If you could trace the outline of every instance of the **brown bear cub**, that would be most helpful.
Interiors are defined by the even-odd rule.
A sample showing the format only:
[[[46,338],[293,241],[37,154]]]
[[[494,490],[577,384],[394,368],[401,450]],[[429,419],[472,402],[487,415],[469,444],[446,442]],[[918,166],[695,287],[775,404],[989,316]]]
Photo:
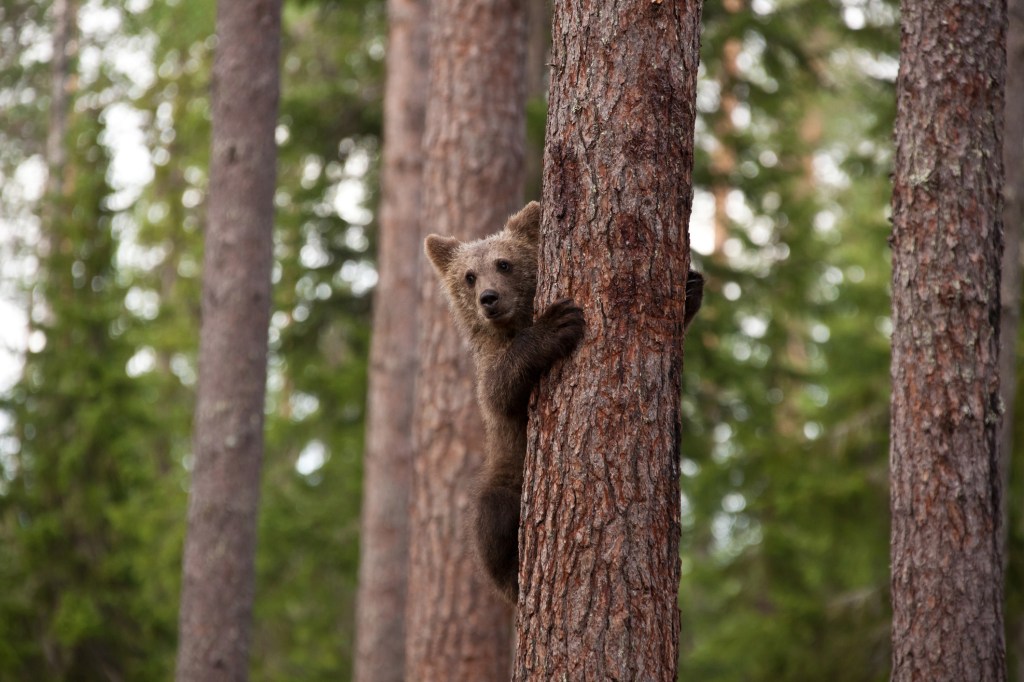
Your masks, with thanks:
[[[530,394],[542,374],[558,360],[568,356],[582,339],[585,325],[583,311],[569,299],[557,300],[534,321],[533,306],[536,284],[541,207],[533,201],[509,219],[502,231],[474,242],[461,242],[454,238],[431,235],[425,241],[425,252],[440,276],[453,316],[472,349],[476,370],[477,397],[482,412],[486,438],[486,459],[478,481],[472,527],[481,561],[502,595],[514,605],[518,595],[518,533],[527,429],[527,410]],[[693,270],[688,274],[684,325],[688,325],[700,307],[704,279]]]

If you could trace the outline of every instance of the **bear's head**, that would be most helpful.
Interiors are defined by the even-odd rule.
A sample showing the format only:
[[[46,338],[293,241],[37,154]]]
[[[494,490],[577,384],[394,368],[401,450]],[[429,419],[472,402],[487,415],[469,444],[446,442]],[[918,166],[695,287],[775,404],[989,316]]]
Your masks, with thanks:
[[[537,276],[537,260],[541,209],[537,202],[531,202],[508,220],[503,230],[486,238],[470,242],[462,242],[452,237],[428,236],[425,242],[425,252],[441,279],[452,310],[460,324],[469,332],[492,330],[512,333],[531,324]]]

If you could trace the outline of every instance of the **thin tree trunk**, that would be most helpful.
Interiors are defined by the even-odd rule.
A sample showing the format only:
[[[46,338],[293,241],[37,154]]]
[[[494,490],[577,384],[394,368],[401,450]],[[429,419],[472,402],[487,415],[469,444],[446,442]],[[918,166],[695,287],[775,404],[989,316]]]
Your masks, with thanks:
[[[719,111],[715,119],[714,128],[717,143],[711,154],[711,167],[712,175],[711,190],[715,206],[713,224],[714,232],[712,258],[721,261],[725,261],[724,246],[729,234],[730,222],[727,213],[727,202],[729,194],[732,189],[731,176],[736,167],[736,153],[732,138],[737,130],[732,118],[739,102],[734,90],[734,86],[740,75],[738,64],[738,58],[742,48],[742,41],[736,37],[731,37],[725,40],[720,58],[721,62],[721,71],[718,78],[719,90]],[[726,10],[732,13],[742,10],[742,2],[725,3]]]
[[[545,163],[544,202],[537,309],[568,295],[585,310],[588,330],[577,353],[543,380],[531,410],[520,541],[520,588],[514,680],[580,679],[674,680],[678,656],[679,500],[680,383],[686,278],[689,261],[688,222],[691,208],[694,119],[701,7],[699,0],[637,3],[608,0],[581,11],[577,4],[560,0],[554,7],[552,71]]]
[[[45,200],[41,206],[42,229],[37,250],[40,256],[44,258],[52,254],[58,243],[59,234],[55,226],[59,219],[61,211],[69,208],[63,197],[71,189],[69,175],[71,171],[67,151],[68,115],[78,84],[76,59],[78,54],[77,0],[54,0],[51,6],[52,46],[53,54],[50,69],[50,101],[48,115],[48,124],[44,150],[47,169],[45,188]],[[27,332],[31,333],[36,320],[41,315],[48,317],[50,313],[44,308],[36,310],[37,298],[33,287],[27,291]]]
[[[420,226],[424,128],[428,71],[428,3],[424,0],[388,0],[389,29],[388,72],[384,100],[384,136],[378,265],[380,277],[375,294],[362,507],[355,678],[359,682],[401,682],[405,677],[405,618],[409,552],[408,519],[411,490],[413,446],[413,400],[417,370],[418,311],[420,304],[421,230]]]
[[[527,18],[526,83],[526,100],[530,106],[530,112],[537,101],[543,101],[547,94],[549,73],[551,10],[550,0],[524,0]],[[525,154],[525,194],[528,199],[539,199],[541,194],[543,171],[543,129],[536,131],[535,124],[528,121]]]
[[[1014,414],[1017,383],[1017,359],[1016,352],[1021,311],[1022,264],[1024,253],[1021,249],[1021,233],[1024,228],[1024,0],[1009,0],[1007,40],[1007,73],[1003,152],[1005,179],[1003,218],[1005,241],[1001,280],[1000,390],[1004,407],[1004,418],[1000,436],[1003,470],[1003,489],[1008,491],[1009,475],[1013,452]],[[1004,503],[1004,524],[1007,517]]]
[[[479,571],[465,529],[474,474],[484,460],[482,424],[478,410],[470,354],[460,340],[435,278],[424,276],[421,315],[420,373],[416,392],[414,486],[411,520],[406,675],[407,680],[498,680],[508,676],[511,641],[509,612]],[[495,0],[486,4],[465,0],[439,0],[432,5],[430,52],[431,80],[427,111],[423,230],[472,240],[500,230],[521,201],[523,178],[525,68],[525,16],[522,0]]]
[[[1005,181],[1003,218],[1005,239],[1005,249],[1002,262],[1000,352],[1000,391],[1004,407],[1004,415],[1000,439],[1003,490],[1009,492],[1009,481],[1012,467],[1021,465],[1019,459],[1015,463],[1014,436],[1016,397],[1018,383],[1017,353],[1021,308],[1022,264],[1024,260],[1021,237],[1024,226],[1024,0],[1008,0],[1007,52],[1007,72],[1003,151]],[[1019,682],[1024,682],[1024,624],[1018,620],[1016,630],[1010,638],[1010,646],[1015,649],[1017,664],[1015,676]],[[1003,520],[1004,562],[1009,515],[1005,494],[1003,498]]]
[[[1000,489],[998,434],[999,271],[1003,245],[1001,217],[1005,4],[999,0],[985,2],[904,0],[902,7],[901,67],[899,76],[893,209],[893,295],[891,468],[893,643],[893,681],[1004,680],[1006,672],[1003,630]]]
[[[547,63],[550,55],[550,18],[551,6],[547,0],[524,0],[527,22],[526,71],[526,98],[542,97],[546,94],[548,83],[547,77],[548,71]]]
[[[77,49],[77,4],[71,0],[54,0],[51,6],[52,46],[53,55],[50,67],[50,100],[44,153],[47,169],[44,200],[40,206],[43,227],[37,249],[44,272],[55,256],[53,246],[57,241],[61,211],[70,209],[69,203],[62,200],[66,185],[63,180],[67,167],[67,145],[68,111],[73,94],[72,89],[75,80],[71,78],[72,59]],[[38,618],[33,628],[47,668],[57,676],[64,676],[68,667],[59,642],[49,626],[49,617]],[[43,302],[40,311],[49,311],[44,297],[37,294],[35,286],[27,289],[27,333],[31,333],[37,318],[36,301]],[[25,442],[27,434],[21,419],[15,421],[18,442]],[[35,604],[35,611],[44,613],[56,608],[48,604]],[[52,314],[47,312],[47,317],[52,319]]]
[[[54,0],[51,8],[53,32],[52,44],[53,54],[51,65],[51,83],[49,119],[45,148],[46,160],[48,170],[46,188],[47,195],[52,198],[63,194],[65,171],[68,165],[66,148],[67,122],[70,101],[77,84],[77,78],[72,64],[78,53],[77,22],[78,3],[74,0]]]
[[[1017,345],[1021,310],[1022,262],[1024,258],[1020,235],[1024,227],[1024,0],[1009,0],[1007,36],[1007,73],[1003,151],[1005,175],[1003,218],[1005,241],[1001,278],[1000,392],[1004,408],[1004,418],[1000,434],[1000,445],[1003,489],[1008,491],[1014,451],[1014,416],[1017,387]],[[1009,526],[1008,506],[1004,495],[1003,500],[1004,544]],[[1024,660],[1019,675],[1024,681]]]
[[[176,678],[179,682],[247,680],[254,579],[254,562],[263,444],[263,419],[271,287],[273,204],[276,174],[275,132],[279,93],[280,0],[224,1],[218,2],[217,27],[218,44],[214,63],[213,122],[208,220],[206,235],[197,396],[194,429],[194,465],[185,545]]]

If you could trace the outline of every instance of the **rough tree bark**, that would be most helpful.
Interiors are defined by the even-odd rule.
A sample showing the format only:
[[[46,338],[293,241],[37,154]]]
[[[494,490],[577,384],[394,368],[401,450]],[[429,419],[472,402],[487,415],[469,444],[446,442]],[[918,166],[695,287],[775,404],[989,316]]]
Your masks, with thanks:
[[[407,627],[406,678],[410,680],[492,680],[508,677],[511,641],[509,612],[479,572],[465,530],[473,477],[483,458],[483,431],[476,401],[471,358],[458,335],[435,278],[424,276],[421,315],[420,373],[417,384],[414,429],[417,445],[414,461],[413,506],[410,524],[410,566]],[[431,80],[427,110],[423,206],[423,230],[472,240],[501,229],[508,216],[520,207],[523,178],[525,66],[525,19],[522,0],[495,0],[483,3],[466,0],[437,0],[432,6],[430,50]]]
[[[380,277],[375,294],[362,507],[355,675],[356,682],[400,682],[405,679],[405,616],[409,554],[408,515],[411,490],[413,446],[413,400],[417,367],[417,345],[422,241],[420,224],[423,147],[428,70],[427,51],[428,4],[426,0],[388,0],[389,42],[385,94],[378,268]]]
[[[263,448],[263,419],[271,286],[273,203],[276,174],[275,132],[279,87],[280,0],[224,1],[218,2],[217,23],[218,44],[213,69],[213,126],[207,227],[206,231],[197,396],[193,436],[194,462],[184,554],[176,679],[180,682],[247,680],[260,476]]]
[[[585,310],[588,330],[576,355],[543,380],[532,405],[520,537],[520,594],[514,679],[606,679],[675,680],[678,647],[680,374],[682,363],[684,295],[689,256],[688,223],[692,197],[691,178],[701,2],[694,0],[640,3],[608,0],[580,4],[561,0],[554,5],[552,73],[546,147],[540,278],[536,309],[568,295]]]
[[[1003,247],[1001,214],[1005,11],[1004,1],[906,0],[902,3],[901,65],[899,74],[893,213],[893,295],[891,469],[893,644],[893,680],[1005,680],[1005,655],[1003,631],[1000,490],[998,447],[1000,416],[998,385],[1000,259]]]

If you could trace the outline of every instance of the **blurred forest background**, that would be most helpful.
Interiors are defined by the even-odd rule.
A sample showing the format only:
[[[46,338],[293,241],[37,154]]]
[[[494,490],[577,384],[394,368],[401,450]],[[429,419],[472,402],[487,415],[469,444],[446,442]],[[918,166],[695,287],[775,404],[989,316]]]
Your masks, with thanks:
[[[681,679],[709,680],[886,680],[889,667],[889,253],[887,244],[899,7],[890,0],[711,0],[705,4],[695,161],[694,262],[709,277],[704,307],[687,338],[684,398]],[[202,241],[209,149],[214,2],[84,0],[78,9],[62,200],[45,193],[53,31],[49,2],[0,0],[0,586],[0,680],[61,680],[61,665],[86,651],[112,666],[110,679],[163,680],[172,676],[190,459]],[[370,318],[376,273],[374,264],[386,16],[381,0],[286,0],[284,9],[273,310],[252,665],[253,680],[339,680],[351,675]],[[1011,666],[1022,657],[1024,526],[1023,420],[1018,415],[1012,471],[1006,617]],[[537,87],[528,104],[528,135],[535,172],[528,198],[538,197],[546,89]],[[544,23],[530,39],[543,46],[550,28]]]

